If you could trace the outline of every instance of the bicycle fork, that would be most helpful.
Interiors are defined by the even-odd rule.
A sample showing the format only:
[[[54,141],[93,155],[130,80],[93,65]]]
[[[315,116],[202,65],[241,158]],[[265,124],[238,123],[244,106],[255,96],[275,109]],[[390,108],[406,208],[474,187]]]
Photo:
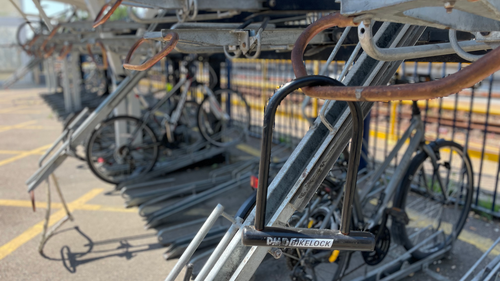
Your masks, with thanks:
[[[362,143],[363,116],[359,104],[355,102],[348,102],[352,118],[353,131],[344,197],[340,230],[290,228],[265,226],[265,218],[270,158],[272,135],[272,130],[278,105],[288,94],[301,87],[314,86],[344,86],[339,82],[328,77],[318,76],[307,76],[295,80],[281,87],[269,101],[265,111],[261,147],[261,160],[259,168],[259,184],[257,192],[255,226],[245,226],[242,236],[243,245],[286,248],[321,249],[329,249],[359,251],[373,251],[375,246],[375,237],[371,232],[350,231],[350,226],[352,210],[352,204],[356,190],[356,182]]]

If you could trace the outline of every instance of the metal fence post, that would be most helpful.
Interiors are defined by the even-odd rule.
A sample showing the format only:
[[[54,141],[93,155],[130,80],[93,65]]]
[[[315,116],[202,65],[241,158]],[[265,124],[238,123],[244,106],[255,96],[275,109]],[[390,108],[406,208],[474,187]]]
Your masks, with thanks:
[[[231,89],[231,82],[232,66],[232,61],[226,58],[226,66],[227,82],[226,87],[227,89]],[[230,93],[228,93],[226,103],[227,113],[230,117],[231,115],[231,97]]]

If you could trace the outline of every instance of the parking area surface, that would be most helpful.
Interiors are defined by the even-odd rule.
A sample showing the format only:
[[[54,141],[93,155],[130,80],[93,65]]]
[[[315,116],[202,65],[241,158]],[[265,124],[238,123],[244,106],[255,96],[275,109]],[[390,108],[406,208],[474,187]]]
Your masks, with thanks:
[[[70,157],[56,172],[57,179],[74,218],[73,222],[66,222],[45,245],[43,257],[38,251],[47,205],[47,184],[42,184],[36,189],[35,195],[37,211],[33,212],[29,195],[26,191],[25,181],[36,171],[39,157],[61,133],[62,125],[38,95],[45,90],[42,88],[26,88],[0,91],[0,280],[162,280],[172,267],[173,262],[165,262],[162,256],[163,249],[157,242],[154,230],[145,231],[143,221],[137,214],[137,209],[125,209],[120,194],[114,191],[114,187],[95,178],[88,169],[86,164]],[[53,185],[52,188],[52,204],[50,221],[51,225],[64,218],[65,214]]]
[[[44,88],[26,88],[0,91],[0,280],[163,280],[177,260],[165,261],[162,254],[166,250],[159,245],[154,230],[145,230],[143,221],[134,208],[123,208],[123,199],[113,186],[98,180],[88,169],[86,163],[70,158],[55,172],[59,184],[75,220],[65,223],[46,244],[43,255],[37,253],[47,207],[47,184],[40,185],[35,192],[37,211],[33,212],[29,195],[26,191],[25,181],[36,171],[39,158],[62,131],[62,125],[39,96]],[[466,271],[499,235],[500,225],[495,222],[486,222],[479,218],[471,216],[449,258],[429,267],[455,281]],[[284,263],[283,259],[276,261],[267,261],[256,275],[256,280],[289,280]],[[53,186],[50,225],[54,224],[65,217],[65,213]],[[412,276],[407,280],[429,280],[420,273]],[[493,254],[500,254],[497,248]],[[359,257],[352,262],[360,261]],[[228,195],[229,201],[234,200]]]

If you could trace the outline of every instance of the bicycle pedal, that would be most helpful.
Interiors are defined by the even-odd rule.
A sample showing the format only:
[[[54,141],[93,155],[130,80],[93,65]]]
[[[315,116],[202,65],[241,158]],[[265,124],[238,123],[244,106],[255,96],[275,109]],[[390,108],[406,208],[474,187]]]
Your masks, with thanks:
[[[373,251],[375,247],[375,237],[371,232],[353,231],[346,235],[337,230],[297,228],[289,228],[267,227],[262,231],[258,231],[252,226],[246,226],[243,231],[242,238],[242,244],[249,246],[258,246],[284,248],[324,249],[330,249],[354,251]]]

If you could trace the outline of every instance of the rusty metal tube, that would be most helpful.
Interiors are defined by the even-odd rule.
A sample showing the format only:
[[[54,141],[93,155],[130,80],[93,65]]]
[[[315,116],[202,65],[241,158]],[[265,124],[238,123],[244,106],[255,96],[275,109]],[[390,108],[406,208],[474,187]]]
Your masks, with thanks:
[[[122,2],[124,0],[118,0],[112,5],[109,3],[104,4],[103,6],[98,13],[95,19],[93,24],[93,28],[95,28],[105,23],[111,16],[118,7]],[[105,9],[109,7],[111,7],[111,8],[104,16],[102,16],[105,10]]]
[[[69,44],[65,44],[61,50],[57,58],[59,60],[63,60],[69,53],[72,49],[72,45],[70,42]]]
[[[61,27],[60,23],[59,25],[55,26],[46,39],[41,43],[39,54],[45,58],[47,58],[51,56],[54,51],[56,47],[54,44],[50,49],[45,48],[50,40],[54,37],[57,32]]]
[[[40,50],[43,52],[47,52],[46,47],[46,46],[48,43],[55,35],[61,26],[62,25],[57,25],[50,33],[47,38],[43,41],[40,47]]]
[[[147,41],[147,39],[141,38],[132,46],[127,55],[124,62],[123,67],[130,70],[142,71],[146,70],[150,68],[164,57],[168,55],[175,47],[179,39],[178,34],[170,30],[162,39],[168,42],[165,47],[157,54],[140,65],[136,65],[130,64],[130,60],[135,50],[143,43]]]
[[[103,43],[97,40],[95,44],[101,49],[101,52],[103,63],[102,65],[99,65],[95,59],[93,54],[92,51],[92,44],[88,43],[86,46],[88,52],[91,59],[94,63],[98,69],[100,69],[104,70],[108,69],[108,63],[106,50]]]
[[[451,75],[436,81],[410,84],[383,86],[368,86],[364,87],[358,86],[337,87],[329,86],[306,87],[302,88],[303,92],[307,95],[316,98],[333,100],[354,101],[380,101],[403,100],[417,100],[430,99],[442,97],[458,92],[465,88],[470,87],[489,76],[500,69],[500,48],[496,48],[471,65]],[[292,51],[292,64],[296,77],[299,78],[307,75],[305,67],[303,63],[303,53],[309,41],[317,34],[326,29],[337,26],[341,27],[357,25],[351,19],[338,14],[332,14],[321,19],[308,26],[298,38]]]

